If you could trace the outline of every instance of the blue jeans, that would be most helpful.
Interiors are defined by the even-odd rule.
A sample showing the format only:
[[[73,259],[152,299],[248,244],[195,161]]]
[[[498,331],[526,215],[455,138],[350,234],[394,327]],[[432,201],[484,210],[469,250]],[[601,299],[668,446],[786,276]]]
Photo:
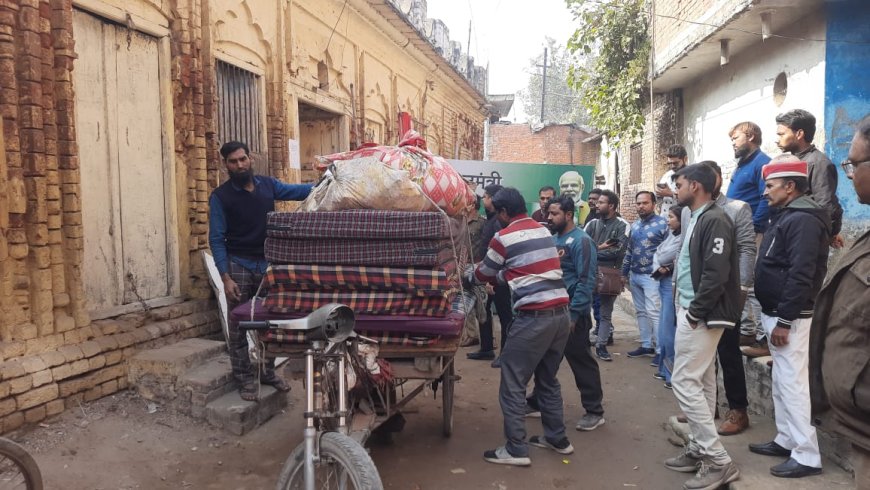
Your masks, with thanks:
[[[592,306],[593,312],[593,316],[595,323],[595,327],[596,331],[599,327],[601,322],[601,316],[600,312],[601,306],[601,297],[597,294],[593,294],[593,301]]]
[[[659,310],[661,302],[659,291],[659,282],[647,274],[631,272],[629,284],[635,309],[641,344],[643,348],[653,348],[659,321]]]
[[[667,382],[671,382],[671,377],[675,354],[676,314],[672,278],[670,275],[659,280],[659,292],[661,300],[661,308],[658,329],[658,343],[661,353],[661,361],[659,365],[659,373],[662,374]]]

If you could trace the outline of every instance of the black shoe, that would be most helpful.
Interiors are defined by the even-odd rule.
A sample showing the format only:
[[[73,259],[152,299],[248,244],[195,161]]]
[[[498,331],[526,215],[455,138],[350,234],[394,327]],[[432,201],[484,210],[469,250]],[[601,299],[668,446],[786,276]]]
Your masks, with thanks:
[[[813,475],[817,475],[822,472],[822,468],[811,467],[800,464],[796,460],[789,458],[788,460],[780,464],[770,468],[770,473],[774,476],[784,478],[800,478]]]
[[[496,357],[494,351],[490,350],[491,351],[479,351],[467,353],[467,358],[473,360],[492,360]]]
[[[598,358],[599,359],[603,361],[612,361],[612,358],[605,346],[597,346],[596,349],[595,353]]]
[[[781,446],[773,440],[765,443],[759,443],[749,444],[749,450],[754,453],[763,455],[780,457],[785,456],[787,457],[791,455],[791,451]]]

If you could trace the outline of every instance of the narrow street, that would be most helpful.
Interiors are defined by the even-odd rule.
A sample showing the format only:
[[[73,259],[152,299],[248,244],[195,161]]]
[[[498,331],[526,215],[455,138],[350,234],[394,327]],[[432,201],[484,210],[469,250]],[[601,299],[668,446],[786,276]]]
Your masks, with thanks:
[[[498,372],[486,363],[465,360],[466,349],[460,349],[458,367],[462,379],[457,385],[454,437],[442,438],[440,397],[421,394],[410,406],[404,431],[394,436],[391,443],[373,442],[371,451],[386,488],[407,490],[430,489],[615,489],[622,488],[661,489],[679,488],[688,476],[665,469],[660,462],[679,451],[667,441],[666,419],[678,410],[672,393],[653,377],[648,358],[628,359],[623,354],[634,347],[636,336],[631,317],[617,310],[613,316],[617,327],[614,363],[602,363],[607,424],[592,432],[577,432],[572,427],[583,411],[567,365],[559,371],[566,403],[565,417],[576,453],[567,457],[532,447],[532,468],[516,468],[493,465],[482,461],[481,452],[502,443],[502,421],[497,402]],[[292,409],[240,438],[176,414],[166,413],[159,407],[151,414],[145,401],[126,391],[74,409],[17,436],[34,454],[43,471],[47,487],[71,490],[117,489],[272,489],[284,460],[301,439],[300,384],[294,384]],[[778,461],[753,455],[746,450],[746,443],[765,440],[774,434],[772,421],[755,418],[753,427],[743,435],[724,439],[727,447],[743,471],[743,479],[731,488],[793,489],[790,482],[767,476],[767,467]],[[823,475],[801,480],[800,489],[850,488],[851,478],[842,470],[827,460]],[[528,419],[529,434],[541,433],[538,419]]]

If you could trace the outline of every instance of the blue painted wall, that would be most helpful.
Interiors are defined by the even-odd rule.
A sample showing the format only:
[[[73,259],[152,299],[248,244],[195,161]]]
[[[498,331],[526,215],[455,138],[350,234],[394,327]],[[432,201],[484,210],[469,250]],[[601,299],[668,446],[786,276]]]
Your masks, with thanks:
[[[844,209],[844,233],[853,239],[859,234],[870,227],[870,206],[859,204],[852,183],[845,175],[839,165],[847,156],[855,125],[862,117],[870,113],[870,0],[847,0],[842,1],[830,1],[826,4],[827,22],[825,100],[825,111],[826,153],[837,166],[839,174],[838,195]]]

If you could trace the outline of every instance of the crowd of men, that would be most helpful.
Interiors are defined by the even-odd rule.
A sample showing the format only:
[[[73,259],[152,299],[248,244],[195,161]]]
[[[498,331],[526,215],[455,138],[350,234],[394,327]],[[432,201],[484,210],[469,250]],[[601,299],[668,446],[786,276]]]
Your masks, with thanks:
[[[689,164],[686,149],[676,144],[666,151],[669,169],[654,189],[635,194],[636,220],[629,224],[619,213],[619,196],[610,190],[592,189],[589,200],[592,212],[584,223],[575,226],[576,202],[548,187],[540,189],[540,210],[528,217],[524,197],[514,188],[487,187],[484,202],[493,233],[481,235],[477,264],[466,272],[470,283],[504,286],[501,351],[497,359],[493,348],[491,314],[481,330],[481,350],[468,354],[471,359],[494,359],[501,372],[499,399],[504,419],[505,444],[483,454],[487,462],[529,466],[529,445],[569,455],[574,449],[565,432],[562,397],[556,374],[562,358],[568,358],[586,413],[575,428],[591,431],[603,424],[601,377],[596,360],[613,361],[606,347],[612,338],[612,313],[616,298],[627,285],[635,306],[640,345],[626,354],[630,358],[651,358],[655,376],[673,391],[691,435],[682,453],[663,462],[668,469],[694,474],[684,489],[713,489],[739,478],[740,472],[719,437],[740,433],[749,426],[747,389],[742,356],[770,355],[777,434],[769,441],[748,445],[751,452],[785,459],[769,469],[776,477],[799,478],[821,473],[822,463],[814,424],[839,433],[853,443],[857,488],[870,488],[870,250],[870,233],[865,233],[845,252],[824,289],[830,247],[843,248],[842,209],[836,195],[838,169],[813,143],[816,119],[805,110],[793,110],[776,117],[778,144],[783,154],[772,159],[761,150],[762,131],[754,122],[737,123],[729,133],[737,162],[724,195],[722,170],[714,160]],[[870,204],[870,114],[858,124],[847,160],[841,164],[862,204]],[[716,427],[716,366],[721,367],[729,410]],[[524,420],[529,416],[540,416],[544,434],[527,437]]]
[[[741,350],[747,355],[770,354],[777,433],[771,441],[750,445],[751,452],[788,459],[770,468],[774,476],[797,478],[821,473],[821,459],[814,425],[839,433],[853,444],[857,488],[870,490],[870,232],[865,232],[840,258],[825,284],[829,247],[842,248],[842,211],[836,195],[838,173],[832,162],[814,145],[815,117],[799,109],[776,117],[778,145],[785,153],[771,160],[761,149],[761,128],[752,122],[738,123],[729,133],[737,162],[726,193],[721,194],[722,170],[713,160],[689,164],[686,149],[676,144],[667,150],[668,171],[654,189],[634,195],[638,219],[630,224],[619,215],[619,196],[607,189],[590,190],[588,217],[579,220],[578,191],[557,196],[552,186],[540,189],[540,212],[529,218],[524,197],[514,188],[488,185],[481,200],[488,218],[478,216],[479,201],[468,208],[475,264],[465,277],[483,306],[477,332],[465,344],[480,343],[480,350],[467,354],[470,359],[488,360],[501,370],[499,400],[504,419],[505,444],[483,454],[487,462],[529,466],[529,445],[569,454],[574,450],[565,430],[561,389],[556,376],[563,357],[568,359],[586,414],[576,423],[576,430],[593,430],[605,423],[601,377],[597,361],[613,361],[606,347],[612,344],[612,314],[616,298],[628,285],[637,314],[640,344],[626,356],[652,358],[656,376],[673,392],[692,436],[682,453],[664,462],[667,469],[694,474],[684,489],[713,489],[739,478],[739,471],[719,438],[748,428],[748,399]],[[263,252],[267,211],[274,209],[274,200],[302,200],[312,191],[310,185],[292,185],[254,174],[247,145],[231,141],[219,149],[230,178],[210,198],[210,245],[231,308],[253,296],[267,265]],[[291,387],[268,365],[253,366],[249,360],[244,336],[230,325],[232,370],[245,400],[258,400],[260,383],[286,392]],[[870,114],[858,123],[847,159],[841,165],[862,204],[870,206]],[[729,409],[720,427],[715,427],[717,358],[722,371]],[[526,437],[525,417],[541,417],[543,434]],[[495,354],[492,305],[502,326],[499,356]]]

